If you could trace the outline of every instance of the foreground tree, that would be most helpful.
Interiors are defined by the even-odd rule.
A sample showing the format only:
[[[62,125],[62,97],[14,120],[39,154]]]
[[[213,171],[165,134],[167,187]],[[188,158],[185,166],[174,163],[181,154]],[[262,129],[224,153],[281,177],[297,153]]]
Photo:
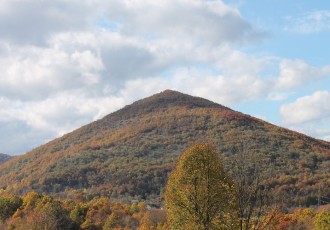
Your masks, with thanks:
[[[273,207],[275,204],[275,197],[271,190],[267,186],[264,182],[266,178],[271,178],[274,172],[273,166],[269,160],[260,155],[252,148],[252,144],[247,142],[242,143],[238,142],[237,146],[233,148],[231,156],[227,160],[226,165],[232,179],[233,179],[236,190],[236,199],[238,203],[239,230],[247,230],[254,229],[252,230],[267,229],[263,217],[269,213],[271,213],[272,207],[269,203],[273,202]]]
[[[237,229],[237,218],[235,195],[236,192],[234,188],[233,183],[226,174],[223,169],[221,160],[219,155],[211,145],[206,143],[202,143],[189,148],[182,154],[176,167],[171,174],[168,180],[165,193],[165,205],[167,209],[169,225],[171,229],[201,229],[205,230],[218,229]]]

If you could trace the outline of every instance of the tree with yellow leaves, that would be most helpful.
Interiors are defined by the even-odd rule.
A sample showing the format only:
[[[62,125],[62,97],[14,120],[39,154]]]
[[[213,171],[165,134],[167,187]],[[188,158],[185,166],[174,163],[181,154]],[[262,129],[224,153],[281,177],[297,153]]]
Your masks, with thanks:
[[[171,229],[211,230],[216,229],[237,229],[237,204],[235,198],[235,189],[232,182],[224,171],[222,166],[222,162],[220,156],[212,145],[205,143],[201,143],[193,146],[184,151],[179,160],[178,164],[169,177],[165,193],[165,204],[167,211],[169,225]]]

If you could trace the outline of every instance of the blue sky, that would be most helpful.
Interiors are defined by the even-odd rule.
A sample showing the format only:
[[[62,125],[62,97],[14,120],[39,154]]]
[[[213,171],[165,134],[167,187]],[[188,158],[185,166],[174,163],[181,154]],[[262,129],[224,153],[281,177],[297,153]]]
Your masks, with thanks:
[[[330,140],[330,57],[328,45],[330,34],[330,4],[326,1],[287,1],[273,0],[255,1],[233,0],[222,1],[216,0],[111,0],[107,1],[65,0],[42,1],[34,0],[5,0],[0,3],[0,152],[14,155],[25,153],[33,148],[104,116],[134,101],[168,89],[176,90],[189,94],[206,98],[234,109],[263,119],[274,124],[298,131],[319,139]]]
[[[329,65],[330,54],[327,48],[327,42],[330,37],[330,2],[326,1],[280,1],[276,0],[256,1],[225,1],[225,2],[238,8],[242,16],[251,23],[257,27],[267,32],[268,36],[262,43],[242,50],[255,55],[273,55],[279,58],[283,58],[293,60],[300,60],[313,67],[323,67]],[[329,73],[327,73],[327,77],[321,81],[313,81],[313,75],[308,76],[311,80],[310,84],[290,92],[290,96],[282,100],[271,102],[263,99],[248,103],[241,104],[234,106],[237,110],[256,115],[258,114],[262,117],[276,124],[284,126],[283,122],[283,118],[279,112],[282,105],[289,103],[307,95],[311,95],[316,91],[329,91],[330,85]],[[322,125],[317,122],[308,124],[298,124],[302,126],[293,126],[289,127],[317,137],[321,137],[323,135],[311,134],[325,124],[325,122],[319,121]],[[329,128],[326,124],[325,130]],[[306,130],[306,126],[311,130]],[[328,138],[323,136],[324,140]]]
[[[269,33],[269,39],[266,39],[263,43],[256,47],[256,52],[267,53],[278,56],[293,59],[302,59],[312,65],[320,66],[328,64],[330,54],[324,46],[328,40],[330,33],[330,20],[329,16],[330,2],[321,0],[311,1],[290,1],[267,0],[263,1],[225,1],[229,4],[237,5],[242,16],[258,27],[263,29]]]

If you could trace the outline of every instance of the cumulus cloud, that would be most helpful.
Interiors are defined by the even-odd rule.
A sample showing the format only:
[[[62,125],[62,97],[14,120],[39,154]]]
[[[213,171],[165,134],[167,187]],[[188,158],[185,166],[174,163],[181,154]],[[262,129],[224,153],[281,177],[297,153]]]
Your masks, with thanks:
[[[92,5],[91,1],[27,1],[1,1],[0,20],[0,28],[4,35],[0,41],[0,71],[5,74],[0,75],[0,87],[1,95],[5,97],[24,101],[44,99],[61,92],[80,89],[88,89],[89,93],[105,96],[110,93],[117,93],[125,85],[125,81],[133,79],[154,77],[179,66],[189,66],[216,60],[220,63],[217,68],[226,68],[225,58],[219,58],[231,53],[223,50],[214,55],[214,50],[229,43],[250,41],[261,37],[262,33],[252,28],[250,24],[242,18],[237,10],[226,5],[221,1],[195,1],[191,0],[169,1],[97,1]],[[118,29],[112,30],[107,24],[119,24]],[[29,27],[29,31],[21,30]],[[213,57],[209,55],[213,50]],[[34,26],[22,26],[26,24]]]
[[[239,103],[253,100],[266,94],[271,85],[266,82],[256,75],[254,77],[246,75],[232,77],[213,73],[208,69],[201,69],[194,67],[189,68],[182,68],[176,69],[171,77],[164,78],[160,77],[145,79],[137,79],[130,81],[129,80],[121,94],[127,98],[132,98],[131,94],[140,96],[140,98],[150,95],[153,93],[158,92],[166,88],[177,90],[183,92],[197,96],[207,98],[227,106],[232,106]],[[134,89],[140,89],[138,94]]]
[[[61,50],[49,49],[44,49],[33,47],[27,47],[23,48],[13,47],[8,50],[9,55],[0,57],[0,69],[3,74],[0,77],[1,84],[0,87],[1,95],[8,98],[27,100],[43,99],[56,92],[79,88],[85,86],[89,86],[98,83],[99,77],[98,72],[103,69],[103,63],[95,54],[88,50],[82,51],[66,52]]]
[[[63,31],[75,31],[83,29],[87,27],[90,20],[92,20],[93,12],[89,9],[97,7],[90,1],[81,1],[75,0],[69,1],[59,0],[55,1],[15,0],[5,0],[0,2],[0,23],[1,39],[13,43],[25,44],[44,45],[49,36],[55,33]]]
[[[287,104],[282,105],[280,109],[280,114],[281,112],[282,119],[285,124],[296,124],[308,122],[318,120],[330,119],[330,92],[326,91],[317,91],[311,95],[298,98],[295,102]]]
[[[263,36],[263,32],[255,31],[247,21],[243,19],[237,10],[226,5],[222,1],[168,0],[160,0],[156,2],[151,0],[141,1],[129,1],[111,1],[109,4],[109,11],[104,13],[104,19],[110,22],[119,20],[120,24],[118,28],[123,34],[146,36],[151,39],[165,36],[171,38],[201,43],[205,43],[214,45],[218,45],[224,42],[228,42],[239,41],[244,42],[254,40]]]
[[[280,113],[282,118],[282,121],[285,126],[289,128],[306,134],[314,137],[329,141],[330,139],[330,125],[329,127],[330,119],[330,91],[317,91],[310,95],[301,97],[295,100],[294,102],[282,105],[280,109]]]
[[[20,117],[30,126],[42,130],[49,130],[55,132],[59,135],[63,135],[65,133],[70,131],[75,128],[94,120],[98,119],[115,110],[118,109],[124,105],[122,99],[117,97],[97,98],[85,97],[87,96],[82,93],[77,92],[77,95],[64,93],[51,98],[49,98],[41,102],[28,104],[25,109],[21,111],[22,116]],[[104,107],[107,111],[102,111]]]
[[[0,144],[2,151],[11,154],[15,154],[22,153],[56,137],[60,136],[94,120],[101,118],[109,113],[119,109],[124,106],[126,102],[123,98],[114,96],[110,97],[99,97],[93,98],[83,92],[76,91],[74,95],[74,92],[58,94],[42,101],[32,101],[23,103],[19,101],[0,99]]]
[[[315,67],[311,66],[300,60],[293,60],[283,59],[280,64],[280,73],[277,82],[276,87],[279,89],[286,89],[295,88],[306,84],[313,81],[318,80],[324,77],[330,77],[330,65],[322,67]]]
[[[293,31],[297,31],[295,32],[306,34],[320,32],[325,31],[330,29],[330,11],[326,10],[316,10],[318,11],[313,11],[309,12],[297,17],[287,17],[289,24],[286,28],[286,30]]]

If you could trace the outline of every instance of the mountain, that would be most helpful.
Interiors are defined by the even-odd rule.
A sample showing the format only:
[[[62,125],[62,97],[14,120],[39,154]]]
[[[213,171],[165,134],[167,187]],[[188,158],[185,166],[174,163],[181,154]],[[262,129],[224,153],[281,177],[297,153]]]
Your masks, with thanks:
[[[205,99],[194,97],[174,91],[168,90],[138,101],[100,119],[37,148],[21,156],[11,159],[0,166],[0,187],[12,192],[21,194],[32,190],[64,196],[85,195],[89,197],[97,195],[108,195],[115,199],[133,197],[151,200],[157,200],[164,187],[168,174],[174,166],[181,152],[188,146],[197,142],[209,142],[215,145],[226,161],[230,160],[235,148],[249,144],[248,151],[255,153],[261,158],[271,162],[275,169],[275,174],[265,179],[277,192],[290,196],[292,205],[311,205],[316,204],[321,191],[323,197],[330,197],[329,175],[330,161],[330,143],[279,127],[250,116],[235,111]],[[263,170],[268,171],[268,165],[262,165]]]
[[[3,163],[11,158],[11,156],[1,153],[0,154],[0,164]]]

